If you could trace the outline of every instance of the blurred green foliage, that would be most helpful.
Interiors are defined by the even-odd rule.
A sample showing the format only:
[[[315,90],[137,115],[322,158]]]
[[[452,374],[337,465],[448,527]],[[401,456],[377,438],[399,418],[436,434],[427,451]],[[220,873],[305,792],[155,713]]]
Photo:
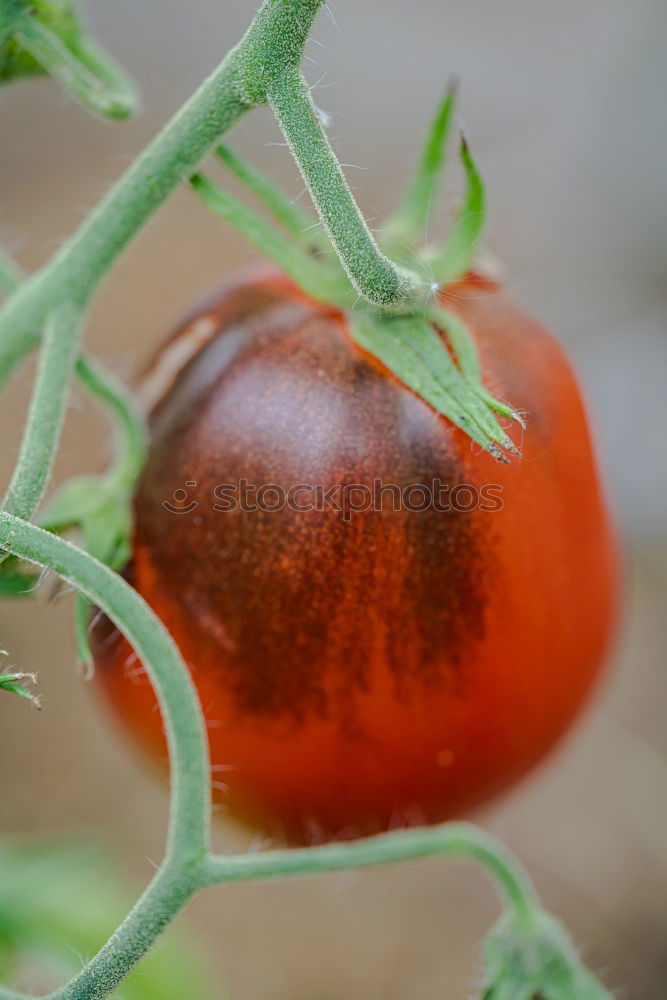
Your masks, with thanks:
[[[58,36],[67,47],[73,50],[78,46],[82,38],[81,25],[71,0],[32,0],[30,7],[35,17]],[[25,48],[17,39],[9,37],[0,47],[0,82],[23,76],[43,75],[45,71],[41,65]]]
[[[42,992],[54,989],[77,972],[83,963],[105,943],[131,907],[132,895],[117,865],[100,846],[83,839],[64,839],[46,842],[6,839],[0,841],[0,980],[24,989]],[[169,931],[158,946],[140,963],[113,995],[122,1000],[220,1000],[221,990],[207,964],[203,951],[183,934]]]

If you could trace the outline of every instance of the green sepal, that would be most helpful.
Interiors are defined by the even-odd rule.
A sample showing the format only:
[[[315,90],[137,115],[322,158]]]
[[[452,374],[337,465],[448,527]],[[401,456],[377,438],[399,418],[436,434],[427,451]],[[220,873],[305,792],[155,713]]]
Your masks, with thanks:
[[[242,235],[256,246],[263,254],[273,260],[298,286],[315,299],[343,308],[350,306],[353,300],[353,290],[350,282],[337,262],[334,270],[328,261],[321,263],[303,249],[289,242],[258,214],[242,202],[224,190],[203,174],[197,173],[190,178],[190,184],[205,205],[236,228]]]
[[[428,311],[429,318],[445,334],[454,354],[461,373],[475,393],[495,412],[501,416],[516,422],[525,430],[526,421],[523,415],[508,404],[496,399],[483,384],[478,355],[472,335],[465,323],[458,316],[439,306],[431,306]]]
[[[37,683],[35,674],[20,672],[16,673],[8,672],[0,673],[0,691],[5,691],[16,695],[31,702],[38,709],[41,707],[39,698],[29,690],[26,681],[34,687]]]
[[[79,529],[84,550],[115,571],[121,569],[130,558],[132,525],[131,492],[118,485],[112,475],[75,477],[67,482],[48,504],[40,520],[40,526],[46,530],[58,533],[74,527]],[[88,637],[91,604],[78,593],[74,605],[74,632],[78,659],[86,676],[93,676],[93,659]]]
[[[396,253],[405,252],[406,248],[415,247],[426,239],[429,215],[437,193],[438,184],[443,171],[447,143],[452,122],[456,96],[456,80],[451,80],[428,131],[418,166],[413,179],[403,199],[396,210],[389,218],[383,230],[382,241],[385,246]]]
[[[135,113],[137,106],[136,92],[130,80],[110,56],[86,36],[71,0],[32,0],[29,5],[22,0],[4,0],[5,23],[0,27],[0,82],[6,82],[22,76],[48,75],[55,79],[78,100],[90,110],[104,117],[119,119],[126,118]]]
[[[487,936],[484,948],[484,960],[486,983],[481,1000],[556,1000],[612,1000],[611,995],[582,964],[567,933],[558,920],[542,910],[535,910],[527,926],[518,924],[513,915],[505,914]]]
[[[225,166],[268,210],[278,222],[308,250],[333,252],[333,248],[319,220],[304,210],[293,201],[265,174],[228,146],[221,144],[216,149],[216,154]]]
[[[350,334],[360,346],[377,358],[406,385],[499,461],[508,461],[502,448],[515,455],[519,454],[512,441],[502,428],[488,406],[471,388],[454,364],[440,337],[426,317],[419,315],[403,316],[367,311],[355,311],[350,318]]]
[[[41,527],[51,532],[60,533],[68,528],[77,527],[81,529],[85,549],[110,568],[120,568],[127,560],[129,553],[132,522],[130,499],[127,490],[119,487],[107,476],[82,476],[69,479],[47,505],[39,521]]]
[[[481,176],[476,166],[465,138],[462,133],[460,147],[460,156],[466,179],[466,191],[463,204],[456,216],[449,233],[440,244],[427,254],[427,260],[438,283],[443,284],[458,279],[470,271],[474,261],[479,241],[485,222],[485,190]]]

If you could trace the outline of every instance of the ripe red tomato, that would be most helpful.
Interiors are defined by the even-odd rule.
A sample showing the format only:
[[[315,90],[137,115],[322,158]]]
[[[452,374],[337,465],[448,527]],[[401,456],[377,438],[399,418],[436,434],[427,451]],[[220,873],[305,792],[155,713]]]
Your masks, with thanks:
[[[597,474],[579,389],[561,349],[548,333],[518,310],[499,286],[476,276],[448,288],[447,302],[472,329],[489,390],[530,413],[520,459],[501,466],[351,342],[343,315],[306,297],[278,274],[261,272],[229,286],[193,314],[158,355],[145,384],[161,397],[153,409],[151,454],[136,495],[136,529],[130,579],[174,635],[192,672],[206,719],[218,796],[236,815],[302,842],[317,836],[352,835],[457,816],[514,782],[548,750],[577,714],[598,672],[614,626],[618,578],[614,538]],[[93,632],[98,677],[122,719],[142,743],[164,756],[162,729],[151,686],[123,639],[104,619]],[[359,508],[376,481],[411,492],[396,503],[393,489],[365,510],[301,510],[316,486],[359,485],[352,505]],[[307,487],[278,511],[279,491],[264,490],[260,509],[220,509],[234,500],[226,489],[245,480],[248,486]],[[419,510],[435,479],[444,484],[438,506]]]

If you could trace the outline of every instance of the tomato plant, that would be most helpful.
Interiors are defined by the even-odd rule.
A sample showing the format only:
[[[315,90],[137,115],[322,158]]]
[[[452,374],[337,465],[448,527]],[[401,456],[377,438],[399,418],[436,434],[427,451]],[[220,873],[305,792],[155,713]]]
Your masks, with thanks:
[[[395,824],[434,822],[459,814],[514,781],[546,751],[577,713],[601,665],[614,618],[616,579],[614,543],[591,449],[581,398],[569,364],[554,340],[515,306],[499,286],[474,274],[447,288],[447,297],[473,333],[486,380],[499,397],[521,401],[530,414],[519,460],[502,465],[369,358],[351,338],[346,316],[305,297],[277,274],[241,277],[191,316],[154,362],[147,380],[168,383],[152,414],[152,448],[137,491],[131,581],[170,629],[190,667],[204,709],[219,798],[238,813],[304,842],[315,836],[374,832]],[[161,727],[150,685],[119,634],[102,621],[93,633],[98,676],[122,718],[142,742],[164,751]],[[226,498],[219,484],[268,485],[265,505]],[[208,322],[208,339],[178,373],[172,367],[176,344],[185,357]],[[339,510],[312,503],[318,485],[334,491]],[[488,483],[495,487],[496,502],[476,501]],[[188,502],[170,502],[188,482]],[[295,504],[285,500],[301,484]]]
[[[0,509],[0,594],[33,593],[41,580],[29,567],[52,571],[74,588],[76,645],[139,738],[170,758],[171,806],[165,856],[140,899],[107,942],[52,998],[96,1000],[114,991],[176,914],[199,889],[238,880],[334,871],[438,854],[474,857],[494,875],[504,901],[503,915],[484,943],[485,999],[601,1000],[608,994],[581,964],[564,929],[542,909],[526,874],[492,837],[467,822],[427,826],[469,808],[514,780],[547,750],[577,712],[597,672],[613,624],[616,584],[614,544],[576,382],[558,345],[478,269],[475,255],[484,217],[484,186],[465,138],[458,146],[465,177],[464,201],[445,238],[426,248],[422,241],[452,119],[455,95],[450,88],[436,114],[413,183],[377,241],[351,194],[300,69],[304,45],[323,0],[264,0],[248,31],[54,256],[26,279],[8,256],[0,253],[0,283],[9,296],[0,314],[0,382],[35,348],[39,361],[19,456]],[[88,305],[111,265],[155,210],[185,181],[208,207],[248,235],[279,268],[239,278],[190,316],[157,358],[142,387],[153,396],[148,457],[144,422],[135,398],[80,348]],[[48,72],[94,112],[119,119],[134,108],[134,91],[122,72],[87,36],[69,0],[0,0],[0,80]],[[270,107],[305,180],[321,227],[227,147],[216,147],[219,158],[273,214],[284,234],[197,169],[237,119],[262,104]],[[73,376],[108,411],[117,434],[117,456],[106,471],[69,480],[43,509]],[[242,817],[282,830],[293,841],[352,835],[351,842],[226,856],[211,851],[211,766],[217,790]],[[246,482],[265,494],[262,504],[230,506],[229,490]],[[303,508],[294,489],[329,498],[342,489],[342,506]],[[27,698],[32,674],[14,668],[0,688]],[[292,497],[278,509],[268,506],[267,491]],[[88,620],[91,604],[104,616],[96,622],[89,647]],[[1,986],[0,1000],[27,1000]],[[361,835],[418,823],[420,829]],[[76,529],[79,546],[61,536]]]

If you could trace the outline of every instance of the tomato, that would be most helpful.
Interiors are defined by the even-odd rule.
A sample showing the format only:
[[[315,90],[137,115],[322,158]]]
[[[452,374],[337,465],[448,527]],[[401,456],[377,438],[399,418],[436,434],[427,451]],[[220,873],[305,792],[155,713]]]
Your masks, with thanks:
[[[472,329],[487,386],[495,395],[529,412],[521,459],[502,466],[365,354],[349,338],[344,314],[310,300],[274,271],[242,277],[195,311],[159,354],[144,383],[158,398],[152,410],[152,446],[135,502],[136,528],[129,578],[171,631],[193,675],[207,724],[217,797],[236,815],[299,843],[457,817],[509,786],[539,760],[576,717],[600,669],[616,617],[618,577],[615,540],[595,465],[585,412],[571,367],[553,337],[517,308],[500,286],[474,275],[447,289],[446,302]],[[151,685],[124,640],[104,618],[92,631],[98,678],[121,718],[142,744],[164,757],[164,738]],[[231,489],[244,481],[257,491],[234,503]]]

